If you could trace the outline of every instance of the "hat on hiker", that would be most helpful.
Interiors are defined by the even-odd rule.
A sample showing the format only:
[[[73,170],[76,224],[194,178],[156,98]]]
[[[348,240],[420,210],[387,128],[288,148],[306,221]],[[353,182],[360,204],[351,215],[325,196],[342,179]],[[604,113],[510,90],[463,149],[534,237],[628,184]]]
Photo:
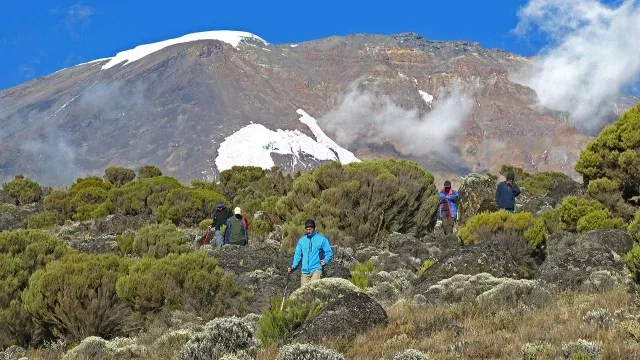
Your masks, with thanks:
[[[509,180],[515,181],[515,175],[513,171],[509,171],[506,176],[506,179]]]
[[[218,200],[217,203],[217,207],[220,208],[224,206],[223,202],[220,200]]]
[[[447,180],[447,181],[444,182],[444,187],[446,188],[450,188],[451,186],[451,182]]]
[[[234,210],[234,214],[239,215],[241,214],[241,209],[240,207],[236,207]]]
[[[316,226],[314,221],[310,219],[305,222],[305,228],[314,228],[314,230]]]

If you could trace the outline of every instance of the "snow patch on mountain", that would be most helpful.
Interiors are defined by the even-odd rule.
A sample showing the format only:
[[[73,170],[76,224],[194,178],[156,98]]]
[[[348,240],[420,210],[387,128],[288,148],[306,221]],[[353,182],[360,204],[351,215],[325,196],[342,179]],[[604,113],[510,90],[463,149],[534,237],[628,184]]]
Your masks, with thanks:
[[[132,49],[120,52],[107,63],[102,66],[103,70],[107,69],[124,62],[125,65],[138,60],[146,56],[170,46],[177,44],[202,40],[218,40],[229,44],[237,48],[240,43],[245,39],[254,39],[268,45],[265,40],[249,32],[221,30],[222,31],[211,31],[188,34],[178,38],[171,39],[149,44],[139,45]]]
[[[266,169],[272,168],[275,164],[271,156],[272,153],[287,155],[292,155],[294,166],[304,154],[320,161],[339,161],[344,164],[360,161],[352,153],[338,145],[325,134],[318,125],[316,120],[300,109],[296,112],[301,116],[299,121],[307,125],[316,138],[315,140],[307,135],[297,130],[284,130],[278,129],[274,131],[267,128],[261,124],[249,124],[226,138],[220,145],[215,163],[218,171],[223,171],[236,166],[254,166]]]
[[[434,98],[433,95],[430,94],[421,90],[419,90],[419,93],[420,95],[427,105],[431,106]]]
[[[303,110],[299,108],[296,112],[301,116],[299,121],[308,126],[316,138],[316,141],[321,144],[334,151],[341,163],[346,164],[353,162],[360,162],[353,153],[343,148],[336,143],[328,136],[323,131],[318,124],[316,119],[312,117]]]

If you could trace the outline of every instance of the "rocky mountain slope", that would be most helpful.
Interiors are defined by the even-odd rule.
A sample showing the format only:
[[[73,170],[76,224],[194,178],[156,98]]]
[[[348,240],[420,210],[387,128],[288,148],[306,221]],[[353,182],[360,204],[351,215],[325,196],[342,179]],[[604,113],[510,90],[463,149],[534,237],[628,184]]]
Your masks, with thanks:
[[[495,170],[505,162],[531,170],[559,170],[572,174],[577,154],[589,139],[566,121],[566,115],[537,108],[535,92],[509,80],[509,73],[527,64],[529,60],[504,51],[483,49],[477,43],[431,41],[411,33],[390,36],[364,35],[334,37],[297,44],[274,45],[252,34],[235,32],[207,32],[138,47],[112,57],[78,65],[0,92],[0,179],[7,180],[19,172],[48,185],[69,185],[77,176],[100,173],[107,165],[137,166],[156,163],[165,173],[187,181],[194,178],[215,178],[220,171],[235,164],[283,167],[288,170],[302,170],[328,160],[352,161],[389,157],[411,158],[442,176],[460,175],[472,171]],[[445,111],[449,97],[440,90],[458,86],[467,111],[450,114]],[[365,122],[374,117],[385,130],[381,137]],[[361,100],[372,109],[362,114]],[[355,98],[354,107],[347,100]]]

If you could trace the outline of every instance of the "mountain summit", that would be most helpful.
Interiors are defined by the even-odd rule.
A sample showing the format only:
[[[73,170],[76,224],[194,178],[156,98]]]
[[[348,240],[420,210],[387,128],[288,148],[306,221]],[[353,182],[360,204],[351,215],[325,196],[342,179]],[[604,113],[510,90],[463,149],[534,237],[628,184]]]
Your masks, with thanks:
[[[528,64],[528,59],[504,51],[483,49],[479,44],[465,41],[432,41],[412,33],[393,35],[355,35],[328,38],[296,44],[271,44],[252,33],[232,31],[209,31],[139,46],[110,57],[81,64],[0,92],[0,178],[5,180],[20,172],[47,185],[67,185],[80,176],[100,173],[105,167],[115,164],[134,168],[147,164],[156,164],[167,174],[186,180],[195,178],[214,179],[220,171],[235,165],[279,166],[289,171],[305,170],[325,161],[339,160],[343,163],[385,157],[414,159],[438,174],[451,176],[473,171],[495,170],[505,162],[531,170],[557,170],[571,173],[580,148],[590,139],[568,123],[565,114],[549,111],[536,105],[536,94],[530,89],[512,82],[508,74]]]

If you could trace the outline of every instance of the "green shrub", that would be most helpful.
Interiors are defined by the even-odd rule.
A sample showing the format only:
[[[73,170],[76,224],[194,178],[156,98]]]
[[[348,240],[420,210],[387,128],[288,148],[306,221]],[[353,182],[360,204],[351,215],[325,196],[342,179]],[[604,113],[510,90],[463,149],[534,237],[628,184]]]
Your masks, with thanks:
[[[148,256],[157,258],[161,258],[171,253],[184,253],[189,251],[188,240],[188,235],[177,228],[174,224],[165,222],[160,224],[152,224],[142,227],[135,235],[132,245],[132,253],[139,256]]]
[[[640,210],[638,210],[635,215],[634,219],[631,223],[628,228],[628,231],[631,236],[636,242],[640,242]]]
[[[513,232],[521,234],[527,234],[526,238],[532,248],[537,248],[544,239],[544,232],[540,233],[540,225],[536,220],[533,214],[526,212],[512,214],[505,211],[498,211],[500,212],[484,213],[476,215],[469,220],[464,227],[457,232],[464,245],[478,244],[492,235],[501,232]]]
[[[391,232],[423,234],[435,227],[435,215],[437,204],[437,197],[433,176],[415,162],[389,159],[371,162],[353,163],[344,166],[336,162],[325,164],[313,171],[297,177],[290,192],[279,200],[275,206],[275,210],[279,218],[286,222],[283,232],[287,242],[294,242],[299,234],[298,230],[308,218],[314,219],[319,229],[337,244],[350,244],[357,240],[364,242],[375,242]],[[293,229],[293,233],[288,233],[288,229]]]
[[[625,113],[616,121],[603,129],[595,140],[591,141],[581,153],[574,169],[583,176],[584,183],[588,184],[595,179],[607,178],[619,183],[623,198],[627,200],[640,194],[640,158],[637,154],[640,150],[640,103]]]
[[[582,197],[568,196],[557,206],[556,210],[562,229],[570,231],[577,231],[578,220],[591,212],[603,210],[604,208],[601,203],[595,200]]]
[[[27,229],[43,229],[51,227],[55,225],[58,221],[58,215],[50,211],[45,211],[29,216],[27,220]]]
[[[582,217],[580,219],[577,224],[577,231],[582,232],[593,230],[606,229],[625,229],[627,226],[623,219],[617,218],[613,218],[609,210],[604,208],[603,210],[593,211]]]
[[[119,279],[117,285],[118,295],[136,311],[143,313],[180,309],[213,316],[221,315],[227,312],[242,311],[244,306],[241,289],[237,288],[231,275],[225,273],[218,265],[215,259],[202,252],[195,252],[187,254],[171,254],[161,259],[144,258],[132,265],[128,274]]]
[[[216,192],[204,189],[173,189],[159,202],[155,212],[155,217],[157,222],[170,221],[176,224],[187,226],[195,226],[204,218],[210,217],[218,200],[222,201],[226,200],[223,196]]]
[[[35,272],[30,279],[28,288],[23,292],[22,298],[25,308],[39,325],[51,332],[56,337],[63,337],[72,341],[79,341],[93,334],[107,339],[122,334],[129,320],[129,312],[125,305],[116,295],[115,286],[118,277],[126,272],[128,262],[114,255],[69,254],[59,260],[48,263],[44,268]]]
[[[628,252],[625,258],[625,263],[633,277],[636,282],[640,282],[640,245],[638,242],[634,242],[632,249]]]
[[[121,234],[116,236],[116,241],[118,245],[119,250],[122,255],[126,255],[133,254],[133,245],[135,238],[135,232],[130,230],[126,230],[125,232]]]
[[[161,171],[158,167],[150,165],[147,165],[140,167],[138,171],[138,179],[148,178],[159,177],[157,176],[162,176],[162,172]]]
[[[75,210],[71,204],[71,199],[73,195],[70,191],[62,190],[54,190],[52,193],[45,197],[45,208],[49,211],[56,213],[60,219],[70,219],[74,216]]]
[[[620,217],[629,222],[632,219],[635,212],[635,208],[623,199],[619,183],[606,178],[600,178],[590,181],[587,190],[588,195],[592,198],[597,200],[612,212],[613,216]]]
[[[110,214],[107,202],[109,191],[113,188],[112,184],[104,181],[97,177],[88,177],[86,178],[78,178],[69,188],[69,190],[55,190],[45,198],[45,206],[47,210],[56,213],[59,221],[70,219],[83,221]]]
[[[282,298],[278,297],[273,297],[270,302],[270,307],[264,310],[260,322],[258,337],[264,344],[285,343],[288,339],[304,322],[309,321],[316,317],[322,309],[321,302],[317,300],[311,303],[306,303],[301,301],[285,300],[283,311],[280,311]]]
[[[417,274],[419,277],[421,276],[429,270],[435,263],[435,261],[431,259],[428,259],[423,262],[423,263]]]
[[[265,236],[271,231],[271,228],[268,222],[265,221],[260,219],[254,219],[248,224],[249,228],[249,234],[252,236],[256,236],[260,237]]]
[[[166,196],[171,190],[185,187],[176,179],[165,176],[140,179],[130,182],[120,188],[109,191],[109,201],[113,204],[114,212],[125,215],[151,214],[152,210],[147,204],[149,199],[153,194],[156,198],[156,203],[162,203],[162,198]]]
[[[560,184],[572,180],[568,175],[558,172],[543,172],[529,173],[521,168],[507,165],[503,165],[500,170],[500,174],[504,176],[511,171],[515,173],[516,181],[520,187],[528,193],[534,195],[540,195],[545,194],[552,190]]]
[[[536,219],[532,226],[525,230],[523,235],[532,249],[538,248],[544,243],[545,239],[545,235],[546,227],[545,223],[543,219]]]
[[[375,267],[372,261],[367,261],[366,263],[362,263],[358,262],[356,264],[351,272],[351,282],[358,287],[362,289],[369,287],[369,278],[368,280],[369,275],[375,272]]]
[[[35,330],[30,317],[24,310],[20,300],[22,292],[27,286],[30,276],[37,270],[42,268],[48,263],[62,257],[68,250],[65,244],[54,236],[40,230],[17,230],[0,232],[0,281],[0,347],[5,348],[16,343],[27,347],[29,339],[33,337]]]
[[[38,202],[41,198],[43,193],[40,185],[36,182],[28,178],[17,176],[12,180],[3,184],[3,188],[4,192],[20,204],[28,204]]]
[[[198,229],[203,230],[205,230],[209,227],[207,226],[211,226],[213,222],[213,220],[212,218],[208,218],[203,220],[198,224]]]
[[[111,166],[105,170],[105,179],[109,182],[113,184],[118,187],[120,187],[127,183],[131,181],[135,178],[135,174],[134,170],[122,167],[116,166]]]

